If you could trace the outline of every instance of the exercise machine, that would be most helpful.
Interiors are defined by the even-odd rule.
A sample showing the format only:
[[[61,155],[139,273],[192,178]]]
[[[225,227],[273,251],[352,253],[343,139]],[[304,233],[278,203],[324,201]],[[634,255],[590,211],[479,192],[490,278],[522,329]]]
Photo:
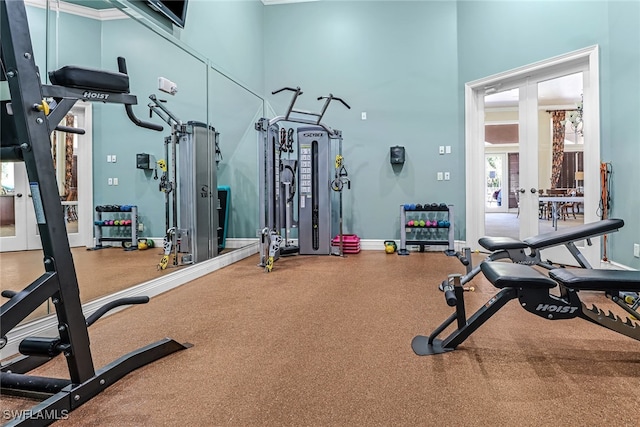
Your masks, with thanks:
[[[29,410],[23,411],[6,425],[47,425],[65,416],[132,371],[163,357],[189,347],[169,338],[150,344],[123,356],[100,369],[95,370],[90,348],[88,327],[111,308],[127,304],[148,302],[146,297],[120,300],[104,306],[87,318],[83,315],[76,272],[67,236],[51,150],[50,134],[56,128],[69,132],[82,133],[77,129],[57,125],[78,100],[124,104],[128,117],[138,126],[161,131],[161,126],[139,120],[133,113],[132,106],[137,103],[137,98],[129,93],[129,81],[124,58],[118,58],[119,72],[114,72],[69,66],[48,73],[52,85],[41,85],[39,71],[35,63],[24,2],[20,0],[2,0],[0,4],[0,30],[1,54],[0,85],[8,85],[10,99],[3,99],[0,103],[2,124],[1,161],[21,161],[25,163],[43,252],[44,274],[20,291],[2,293],[8,299],[0,308],[0,348],[6,347],[8,335],[16,326],[43,303],[50,299],[54,306],[58,324],[58,337],[29,337],[20,342],[19,348],[22,355],[0,365],[0,385],[2,393],[44,399]],[[69,379],[50,378],[28,374],[33,370],[60,354],[65,356]]]
[[[473,268],[470,248],[464,248],[464,253],[454,253],[466,268],[466,274],[460,277],[461,286],[467,283],[480,273],[483,263],[500,260],[509,260],[515,264],[536,265],[549,270],[558,268],[550,262],[544,261],[541,257],[541,251],[552,247],[564,245],[574,258],[581,268],[591,269],[592,267],[574,243],[584,240],[591,246],[591,239],[617,231],[624,226],[624,221],[620,219],[607,219],[538,235],[520,240],[508,237],[483,237],[477,242],[491,253],[478,265]],[[451,283],[451,278],[442,282],[439,286],[440,290]]]
[[[220,134],[211,126],[195,121],[183,122],[165,106],[165,102],[152,94],[148,105],[151,115],[155,114],[171,127],[171,135],[165,138],[164,149],[165,159],[158,162],[162,173],[159,190],[165,194],[165,226],[166,233],[163,244],[164,252],[158,267],[165,270],[170,263],[172,267],[200,262],[218,256],[219,211],[220,207],[217,188],[217,165],[220,154],[218,139]]]
[[[517,298],[520,305],[527,311],[548,320],[557,320],[580,318],[596,324],[636,340],[640,340],[640,325],[631,320],[640,319],[640,314],[624,302],[623,292],[640,292],[640,271],[555,268],[549,272],[549,277],[527,265],[498,262],[484,262],[479,266],[485,277],[500,291],[486,302],[483,306],[470,317],[466,317],[464,298],[464,288],[461,284],[460,275],[452,275],[450,283],[445,286],[445,298],[449,306],[455,307],[455,312],[450,316],[428,336],[417,335],[412,342],[412,349],[418,355],[432,355],[453,351],[508,302]],[[610,311],[606,312],[594,304],[590,309],[580,300],[579,291],[599,291],[624,311],[627,316],[624,320]],[[458,327],[444,339],[436,338],[455,321]],[[560,288],[557,296],[549,292],[556,287]]]
[[[259,204],[260,214],[260,265],[268,272],[272,270],[274,262],[281,256],[297,253],[304,255],[328,255],[332,253],[332,233],[339,228],[340,241],[342,242],[342,190],[345,183],[349,184],[342,151],[342,132],[322,123],[322,119],[330,103],[335,100],[350,108],[346,102],[332,94],[316,98],[324,101],[320,114],[295,109],[295,103],[302,92],[300,88],[285,87],[271,93],[275,94],[285,91],[293,92],[292,99],[285,115],[271,119],[263,118],[254,125],[259,134],[259,143],[261,152]],[[296,227],[298,235],[298,247],[291,245],[289,232]],[[300,124],[298,129],[281,127],[281,122]],[[343,256],[341,243],[336,254]],[[293,140],[294,133],[297,139],[297,147]],[[339,195],[338,201],[334,203],[335,195]],[[333,220],[339,216],[337,223]]]

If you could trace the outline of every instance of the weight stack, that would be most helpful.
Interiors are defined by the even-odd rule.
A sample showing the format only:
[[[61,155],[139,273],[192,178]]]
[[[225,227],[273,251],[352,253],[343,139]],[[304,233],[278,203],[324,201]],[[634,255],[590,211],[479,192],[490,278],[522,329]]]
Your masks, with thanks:
[[[330,157],[330,143],[327,131],[320,127],[299,127],[297,133],[299,164],[298,194],[299,198],[299,254],[304,255],[329,255],[331,250],[331,221],[330,178],[329,173],[331,164]]]

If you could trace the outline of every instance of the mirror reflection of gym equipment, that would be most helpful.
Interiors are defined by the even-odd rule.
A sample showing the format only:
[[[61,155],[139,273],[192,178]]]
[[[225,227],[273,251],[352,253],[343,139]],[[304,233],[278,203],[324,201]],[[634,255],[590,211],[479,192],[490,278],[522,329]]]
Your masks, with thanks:
[[[296,254],[305,255],[344,255],[343,210],[342,190],[351,188],[342,153],[342,132],[321,122],[331,101],[338,101],[350,110],[349,105],[341,99],[332,95],[317,98],[325,101],[319,114],[294,109],[298,97],[304,93],[300,88],[285,87],[271,93],[275,94],[285,91],[294,92],[286,114],[272,119],[262,118],[255,126],[258,132],[262,158],[260,164],[260,267],[264,267],[266,272],[271,272],[274,263],[279,257]],[[292,244],[292,230],[297,231],[298,246]],[[297,129],[284,127],[285,123],[302,124]],[[333,246],[332,238],[337,235],[337,245]],[[297,145],[293,144],[295,134],[297,139]]]
[[[218,256],[219,242],[218,234],[223,231],[219,226],[219,210],[221,206],[218,199],[217,180],[217,165],[220,160],[220,153],[218,141],[219,133],[212,127],[200,122],[189,121],[185,123],[164,105],[166,101],[158,99],[155,95],[151,95],[149,104],[150,114],[155,114],[170,126],[171,133],[164,141],[164,159],[157,162],[162,172],[158,189],[165,194],[165,227],[166,233],[163,245],[164,253],[158,265],[158,269],[165,269],[170,265],[174,267],[200,262]],[[172,96],[176,90],[167,90]]]
[[[77,276],[66,233],[64,215],[58,189],[50,143],[50,133],[56,129],[82,134],[83,130],[57,125],[79,99],[124,105],[127,115],[136,126],[159,131],[161,126],[139,120],[133,113],[132,106],[137,103],[137,98],[129,93],[129,79],[124,58],[118,57],[118,73],[67,65],[49,73],[50,85],[42,85],[34,57],[24,2],[0,2],[1,53],[1,80],[8,83],[10,98],[1,102],[2,134],[1,159],[25,163],[44,254],[45,273],[20,291],[3,291],[2,296],[9,299],[0,308],[0,349],[8,343],[7,334],[41,304],[50,299],[54,306],[58,322],[58,336],[50,337],[31,336],[22,339],[19,348],[21,355],[2,365],[0,373],[1,392],[42,401],[12,420],[13,424],[45,425],[80,406],[132,371],[175,352],[190,347],[167,338],[133,351],[98,370],[95,369],[90,347],[88,327],[109,311],[120,306],[147,303],[150,299],[145,296],[118,299],[104,305],[86,318],[80,300]],[[65,356],[69,379],[44,377],[29,373],[61,354]]]

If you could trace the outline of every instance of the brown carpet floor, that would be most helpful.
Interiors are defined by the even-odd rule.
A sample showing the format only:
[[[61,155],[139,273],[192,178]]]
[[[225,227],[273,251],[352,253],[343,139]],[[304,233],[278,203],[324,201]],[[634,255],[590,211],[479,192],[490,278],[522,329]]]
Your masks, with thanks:
[[[162,259],[163,249],[157,248],[141,251],[126,251],[121,248],[115,247],[98,250],[88,250],[83,247],[71,248],[79,284],[81,301],[85,303],[128,288],[135,285],[160,277],[182,267],[173,267],[158,271],[157,264]],[[0,290],[21,290],[44,273],[43,256],[42,250],[25,251],[0,253]],[[45,303],[25,319],[32,320],[52,312],[54,305]]]
[[[298,256],[279,260],[269,275],[257,267],[257,255],[154,298],[148,305],[132,307],[96,323],[90,330],[95,367],[101,367],[127,352],[167,336],[195,346],[133,372],[59,422],[58,426],[398,426],[536,426],[635,425],[637,420],[637,387],[640,376],[640,343],[581,320],[548,321],[526,312],[513,300],[452,353],[419,358],[409,347],[414,334],[428,334],[451,313],[436,285],[450,273],[464,271],[459,262],[440,253],[416,253],[407,257],[367,251],[346,258]],[[470,315],[496,292],[484,278],[475,278],[476,292],[466,293],[467,310]],[[67,364],[60,358],[38,369],[39,374],[64,376]],[[4,396],[2,407],[25,407],[26,402]],[[588,294],[585,299],[601,299]]]

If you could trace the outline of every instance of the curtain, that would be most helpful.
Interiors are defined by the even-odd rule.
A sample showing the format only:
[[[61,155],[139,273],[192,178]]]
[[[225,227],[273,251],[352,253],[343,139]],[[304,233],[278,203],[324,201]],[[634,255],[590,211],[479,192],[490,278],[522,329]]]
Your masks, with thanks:
[[[563,122],[565,119],[566,111],[551,111],[552,119],[552,128],[553,132],[552,141],[552,171],[550,181],[550,188],[556,188],[561,174],[564,154],[564,150],[565,128]]]
[[[77,196],[70,193],[72,187],[73,173],[73,147],[74,135],[70,133],[60,132],[61,135],[64,135],[64,147],[64,179],[62,192],[62,196],[69,200],[77,200]],[[54,167],[57,171],[58,166],[57,151],[57,138],[58,132],[52,132],[52,154]],[[75,127],[75,118],[73,114],[67,114],[62,122],[64,122],[63,126],[71,127]]]
[[[73,176],[73,147],[74,135],[71,133],[65,133],[65,162],[64,166],[65,168],[64,189],[64,193],[68,200],[78,200],[70,193]],[[75,127],[75,117],[71,114],[67,114],[65,118],[65,125],[68,127]]]

